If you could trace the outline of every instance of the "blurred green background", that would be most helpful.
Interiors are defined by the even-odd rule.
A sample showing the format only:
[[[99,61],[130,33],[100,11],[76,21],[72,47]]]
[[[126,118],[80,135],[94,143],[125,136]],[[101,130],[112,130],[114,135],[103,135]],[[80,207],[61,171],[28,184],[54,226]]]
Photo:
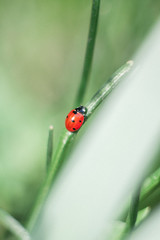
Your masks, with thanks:
[[[52,0],[40,1],[30,0],[26,1],[22,0],[0,0],[0,206],[8,211],[23,223],[25,222],[40,185],[45,175],[46,145],[49,125],[53,123],[55,131],[55,144],[57,143],[61,130],[64,125],[64,119],[66,114],[72,108],[80,80],[88,32],[91,6],[92,0],[86,0],[77,1],[73,0]],[[160,5],[160,0],[135,0],[131,1],[123,0],[102,0],[101,3],[99,25],[91,77],[85,101],[88,100],[114,70],[126,61],[131,59],[137,49],[145,38],[151,28],[158,18]],[[2,239],[3,231],[0,231],[0,239]]]

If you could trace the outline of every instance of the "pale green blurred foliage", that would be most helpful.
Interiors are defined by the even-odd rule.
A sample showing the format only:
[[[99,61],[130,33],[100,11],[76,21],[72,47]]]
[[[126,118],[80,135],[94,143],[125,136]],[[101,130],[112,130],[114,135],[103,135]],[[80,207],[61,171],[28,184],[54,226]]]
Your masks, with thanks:
[[[0,42],[0,157],[0,206],[7,210],[23,222],[25,220],[45,173],[45,163],[48,125],[53,124],[55,129],[55,145],[62,128],[65,116],[72,106],[79,83],[82,69],[89,23],[91,5],[91,1],[81,0],[82,1],[68,0],[41,1],[0,0]],[[89,87],[86,98],[87,99],[91,96],[114,70],[132,56],[141,43],[150,28],[157,19],[160,5],[159,1],[144,0],[140,1],[136,0],[132,1],[122,0],[102,0],[101,5],[99,27],[93,65]]]

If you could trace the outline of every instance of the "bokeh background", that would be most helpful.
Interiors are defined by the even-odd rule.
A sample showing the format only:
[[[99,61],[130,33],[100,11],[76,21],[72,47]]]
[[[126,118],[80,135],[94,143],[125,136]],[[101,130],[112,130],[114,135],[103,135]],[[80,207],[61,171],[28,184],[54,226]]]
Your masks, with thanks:
[[[69,0],[23,1],[25,0],[0,0],[0,37],[0,206],[11,213],[15,217],[23,223],[26,221],[30,210],[41,183],[45,175],[46,143],[47,143],[48,127],[50,124],[54,124],[55,134],[54,140],[56,146],[62,127],[63,129],[65,115],[69,111],[73,104],[79,84],[82,70],[89,24],[91,5],[91,0],[83,0],[79,1]],[[128,0],[102,0],[101,3],[99,25],[93,64],[88,89],[85,100],[88,100],[114,70],[133,56],[136,51],[141,45],[147,34],[159,17],[159,13],[160,1],[143,0],[126,1]],[[4,238],[5,231],[0,226],[0,239]]]

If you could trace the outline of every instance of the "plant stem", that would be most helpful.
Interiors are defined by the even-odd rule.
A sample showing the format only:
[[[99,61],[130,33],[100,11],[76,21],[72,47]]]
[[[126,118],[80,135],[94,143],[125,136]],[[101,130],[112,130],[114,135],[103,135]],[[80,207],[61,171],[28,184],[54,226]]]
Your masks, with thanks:
[[[23,240],[31,240],[31,238],[29,234],[25,228],[15,219],[9,214],[3,210],[1,208],[0,211],[0,221],[4,227],[5,227],[17,237],[18,239]]]
[[[64,161],[69,150],[75,139],[78,132],[71,133],[66,130],[65,129],[60,140],[56,151],[53,157],[53,159],[48,170],[46,178],[40,191],[40,193],[35,204],[33,208],[33,210],[27,225],[27,228],[31,231],[39,215],[41,209],[49,192],[56,177]],[[125,64],[111,76],[111,77],[104,85],[94,96],[86,105],[86,106],[88,110],[86,116],[86,121],[99,105],[109,94],[119,82],[122,77],[130,70],[133,63],[134,62],[130,61]]]
[[[48,142],[47,147],[47,159],[46,164],[47,172],[51,163],[53,152],[53,130],[54,132],[52,124],[49,128]]]
[[[133,193],[130,205],[128,220],[129,230],[132,231],[135,225],[137,219],[138,211],[139,203],[140,195],[141,187],[139,187],[139,189],[138,187],[134,193]]]
[[[114,73],[102,87],[92,98],[86,105],[87,110],[87,114],[86,117],[88,118],[93,112],[100,104],[110,93],[115,87],[119,82],[122,77],[130,70],[133,64],[133,61],[129,61],[125,64]]]
[[[144,208],[145,207],[144,204],[145,199],[146,199],[155,191],[159,188],[160,188],[160,168],[159,168],[147,178],[146,179],[142,187],[140,199],[140,208]]]
[[[125,226],[125,227],[118,232],[118,238],[115,239],[117,240],[123,240],[127,239],[128,236],[130,232],[134,229],[136,222],[138,214],[139,201],[140,197],[141,188],[139,186],[134,193],[132,195],[128,212],[128,215],[126,219]]]
[[[61,137],[56,151],[50,164],[50,166],[47,172],[47,174],[43,184],[41,187],[40,191],[32,210],[31,213],[30,217],[26,225],[27,229],[30,231],[31,231],[35,224],[43,205],[48,194],[52,186],[52,184],[55,179],[57,175],[58,169],[59,171],[62,164],[62,160],[64,161],[66,153],[67,153],[67,148],[68,150],[71,143],[72,143],[77,134],[78,133],[72,133],[65,130],[67,129],[64,129],[64,130]]]
[[[144,182],[141,187],[141,192],[139,202],[139,210],[140,210],[147,207],[147,205],[145,203],[146,199],[152,195],[156,190],[160,188],[160,168],[157,169],[157,170],[144,180]],[[128,203],[125,209],[120,217],[120,218],[122,221],[126,221],[127,215],[129,211],[129,205]]]
[[[91,69],[92,62],[94,50],[95,43],[97,30],[98,20],[99,16],[100,0],[93,0],[92,4],[92,8],[90,21],[90,25],[89,29],[87,45],[86,50],[84,63],[82,75],[81,81],[78,92],[76,97],[75,106],[79,106],[82,102],[86,91],[90,73]]]

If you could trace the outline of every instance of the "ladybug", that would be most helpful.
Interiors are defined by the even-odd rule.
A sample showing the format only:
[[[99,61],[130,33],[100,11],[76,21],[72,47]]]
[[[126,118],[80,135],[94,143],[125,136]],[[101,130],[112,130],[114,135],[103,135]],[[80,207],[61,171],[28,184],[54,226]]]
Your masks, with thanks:
[[[74,109],[70,111],[66,118],[65,123],[66,129],[71,132],[75,132],[80,129],[80,128],[84,122],[85,120],[85,115],[87,111],[85,107],[84,106],[80,106],[80,107]]]

